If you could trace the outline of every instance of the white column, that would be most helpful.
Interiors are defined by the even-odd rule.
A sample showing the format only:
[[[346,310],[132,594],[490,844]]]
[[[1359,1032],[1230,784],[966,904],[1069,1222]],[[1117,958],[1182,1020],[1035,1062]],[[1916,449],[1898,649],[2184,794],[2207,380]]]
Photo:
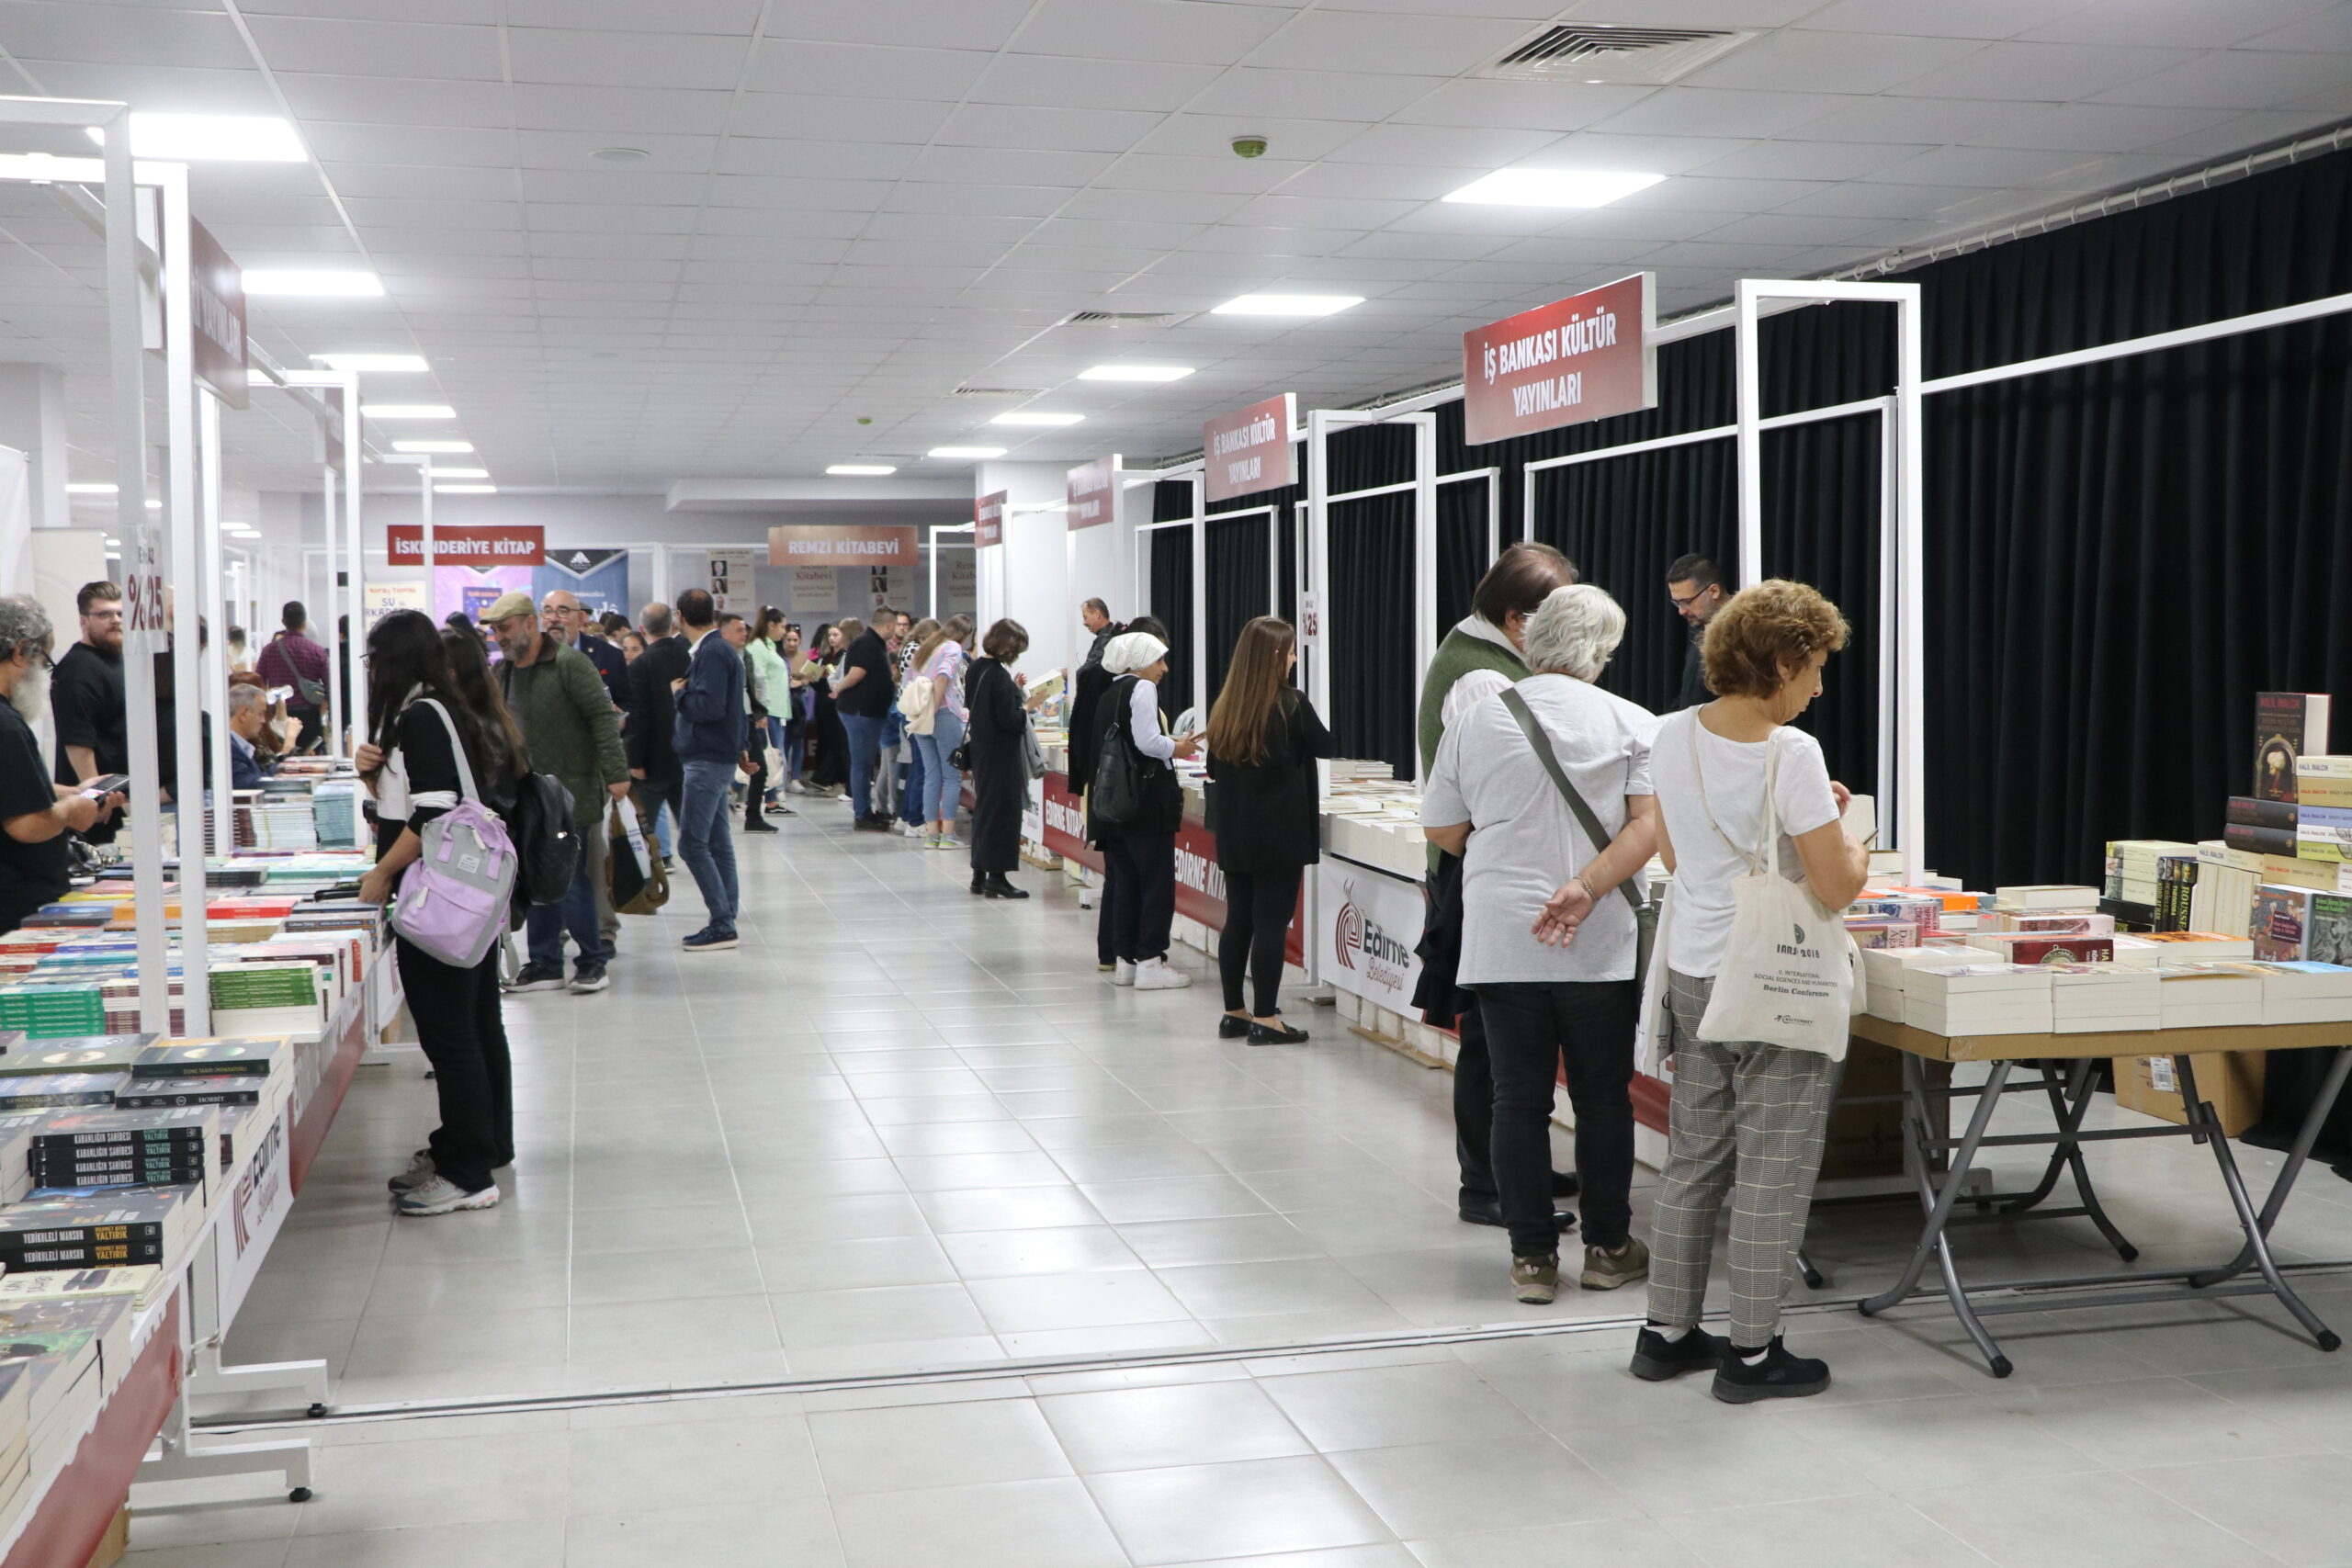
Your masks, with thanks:
[[[186,1032],[193,1038],[210,1034],[202,745],[202,707],[209,694],[201,677],[199,604],[207,564],[199,532],[195,468],[197,386],[193,367],[190,220],[185,167],[164,185],[162,237],[165,367],[167,512],[171,528],[172,655],[181,952]],[[141,721],[134,711],[127,720],[135,728]],[[141,853],[152,852],[142,838]]]
[[[1411,692],[1415,701],[1427,678],[1436,648],[1438,511],[1437,506],[1437,446],[1436,415],[1423,412],[1408,416],[1415,429],[1415,513],[1413,592],[1415,678]],[[1416,780],[1420,780],[1418,745],[1416,749]]]
[[[31,495],[31,519],[33,527],[62,527],[69,525],[67,437],[64,378],[62,372],[50,366],[27,363],[0,364],[0,445],[16,448],[27,455]],[[29,579],[7,590],[11,592],[29,591]]]
[[[212,854],[225,858],[233,852],[232,784],[232,773],[227,697],[227,568],[221,547],[220,402],[209,389],[199,393],[200,498],[199,538],[207,569],[201,573],[203,615],[211,628],[208,646],[201,650],[199,681],[208,705],[207,727],[215,770],[208,848]]]
[[[1736,373],[1737,519],[1736,544],[1740,586],[1749,586],[1763,581],[1761,532],[1760,386],[1758,335],[1758,298],[1751,280],[1742,278],[1736,284]]]

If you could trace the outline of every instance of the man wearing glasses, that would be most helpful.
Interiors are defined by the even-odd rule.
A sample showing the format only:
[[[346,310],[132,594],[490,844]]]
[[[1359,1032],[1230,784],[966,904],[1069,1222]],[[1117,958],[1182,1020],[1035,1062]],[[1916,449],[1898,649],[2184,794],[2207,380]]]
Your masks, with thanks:
[[[1702,649],[1707,623],[1728,597],[1719,567],[1711,557],[1695,553],[1680,556],[1668,568],[1667,584],[1671,600],[1690,628],[1688,652],[1675,708],[1682,710],[1710,702],[1712,694],[1704,683]]]
[[[85,583],[76,594],[81,637],[56,663],[50,683],[56,744],[54,780],[58,784],[77,786],[99,776],[129,773],[123,655],[125,624],[122,588],[108,580]],[[111,839],[111,829],[102,827],[87,834],[96,842]]]

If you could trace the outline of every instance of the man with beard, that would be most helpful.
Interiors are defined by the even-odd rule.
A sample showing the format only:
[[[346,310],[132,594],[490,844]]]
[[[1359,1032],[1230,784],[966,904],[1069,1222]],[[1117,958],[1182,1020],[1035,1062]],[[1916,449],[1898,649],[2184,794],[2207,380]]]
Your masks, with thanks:
[[[78,785],[100,775],[129,772],[123,654],[125,626],[122,589],[109,580],[85,583],[76,595],[82,637],[55,665],[51,695],[57,747],[54,778],[59,784]]]
[[[0,935],[17,930],[28,915],[64,894],[69,885],[66,832],[87,832],[114,815],[124,800],[119,793],[98,797],[49,777],[34,730],[49,702],[52,630],[45,611],[30,597],[10,596],[0,600]]]

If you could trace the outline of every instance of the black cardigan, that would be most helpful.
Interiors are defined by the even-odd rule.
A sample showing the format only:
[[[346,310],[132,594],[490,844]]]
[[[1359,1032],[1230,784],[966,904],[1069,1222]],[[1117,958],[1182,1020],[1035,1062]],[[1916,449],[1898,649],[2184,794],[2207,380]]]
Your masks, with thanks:
[[[1097,845],[1127,833],[1174,833],[1182,827],[1183,805],[1182,785],[1170,763],[1143,755],[1135,746],[1130,733],[1131,702],[1138,677],[1128,675],[1118,677],[1100,697],[1092,716],[1092,755],[1097,769],[1114,746],[1133,752],[1144,783],[1143,808],[1135,821],[1120,824],[1102,823],[1095,815],[1095,794],[1091,789],[1087,797],[1089,840]]]
[[[1021,692],[1005,666],[1000,660],[985,658],[971,662],[966,680],[968,742],[976,751],[1020,747],[1026,722]]]
[[[1268,723],[1263,760],[1255,765],[1209,753],[1208,823],[1216,839],[1219,865],[1226,870],[1250,875],[1290,870],[1319,861],[1318,773],[1315,761],[1333,755],[1333,740],[1309,701],[1297,693],[1286,691]]]

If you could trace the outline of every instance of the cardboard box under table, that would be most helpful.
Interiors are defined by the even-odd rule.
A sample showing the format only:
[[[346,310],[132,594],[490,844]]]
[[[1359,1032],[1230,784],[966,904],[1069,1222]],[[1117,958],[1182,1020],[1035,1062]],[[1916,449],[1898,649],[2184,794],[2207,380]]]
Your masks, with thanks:
[[[2352,1066],[2352,1023],[2254,1025],[2103,1032],[1944,1035],[1890,1020],[1858,1015],[1853,1034],[1902,1052],[1911,1164],[1925,1217],[1920,1238],[1901,1278],[1859,1307],[1867,1316],[1940,1291],[1997,1378],[2014,1370],[1982,1322],[1986,1315],[2268,1293],[2285,1306],[2324,1352],[2338,1349],[2342,1340],[2286,1282],[2271,1256],[2267,1239]],[[1947,1234],[1963,1203],[2021,1214],[2046,1196],[2063,1168],[2073,1174],[2083,1205],[2073,1211],[2092,1219],[2127,1264],[2138,1254],[2101,1211],[2083,1162],[2083,1147],[2101,1141],[2187,1136],[2209,1147],[2245,1240],[2235,1257],[2213,1266],[1972,1282],[1964,1279]],[[2211,1070],[2219,1054],[2328,1048],[2333,1057],[2285,1160],[2258,1212],[2244,1182],[2222,1122],[2199,1080],[2199,1062]],[[2169,1057],[2185,1109],[2185,1124],[2085,1130],[2088,1067],[2098,1057]],[[1991,1196],[1962,1192],[1971,1166],[1983,1148],[2018,1145],[2050,1146],[2051,1164],[2035,1192]],[[2040,1064],[2042,1078],[2013,1087],[2047,1089],[2057,1122],[2051,1131],[1992,1135],[1989,1124],[2019,1065]],[[1991,1067],[1983,1088],[1936,1088],[1930,1065],[1985,1061]],[[1944,1125],[1944,1107],[1972,1095],[1977,1102],[1956,1137]],[[1929,1265],[1939,1267],[1941,1285],[1920,1287]]]

